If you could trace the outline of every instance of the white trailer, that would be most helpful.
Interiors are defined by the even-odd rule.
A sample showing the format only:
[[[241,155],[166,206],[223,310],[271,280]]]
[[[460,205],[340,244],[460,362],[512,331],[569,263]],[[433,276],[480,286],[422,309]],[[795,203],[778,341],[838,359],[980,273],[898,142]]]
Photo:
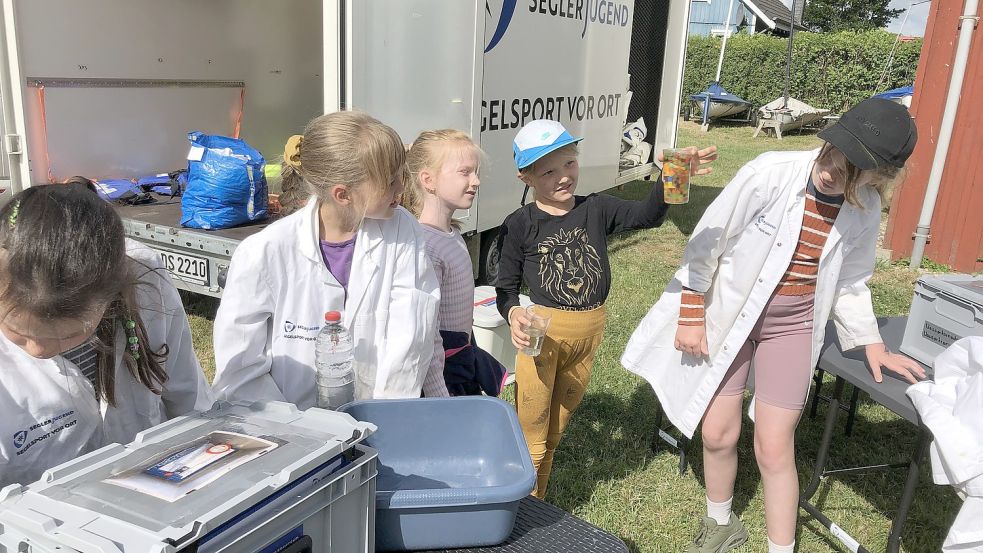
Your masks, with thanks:
[[[503,218],[519,206],[523,191],[512,161],[511,140],[522,123],[537,118],[555,118],[586,140],[582,143],[579,194],[600,191],[653,174],[652,163],[619,171],[620,137],[625,120],[644,117],[655,150],[674,145],[687,32],[689,0],[278,0],[85,0],[0,0],[3,36],[0,65],[3,143],[0,158],[0,202],[23,187],[79,175],[95,178],[132,178],[185,167],[189,130],[228,135],[241,126],[240,136],[263,153],[269,163],[278,163],[286,137],[300,132],[310,117],[349,107],[366,111],[394,127],[408,143],[423,129],[456,128],[469,132],[487,153],[480,195],[471,210],[458,214],[481,280],[493,280],[496,269],[493,242]],[[180,201],[162,198],[155,204],[120,208],[128,235],[158,250],[181,288],[219,297],[230,258],[240,240],[264,227],[263,223],[220,231],[202,231],[180,227]]]

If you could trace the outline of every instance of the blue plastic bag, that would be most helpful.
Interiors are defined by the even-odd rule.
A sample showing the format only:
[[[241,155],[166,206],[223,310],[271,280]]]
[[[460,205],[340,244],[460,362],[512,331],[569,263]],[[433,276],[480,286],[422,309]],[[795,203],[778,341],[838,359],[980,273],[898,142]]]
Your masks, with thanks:
[[[110,202],[129,204],[138,204],[147,203],[154,200],[150,196],[145,193],[141,186],[129,179],[108,179],[92,181],[98,195],[105,201]]]
[[[137,184],[145,191],[153,192],[159,195],[173,197],[182,195],[187,186],[187,170],[181,170],[168,173],[164,173],[142,177],[137,180]]]
[[[209,135],[196,131],[188,134],[191,147],[188,157],[188,186],[182,197],[182,226],[203,229],[223,229],[267,218],[268,189],[264,171],[265,161],[261,154],[242,140],[214,135]]]

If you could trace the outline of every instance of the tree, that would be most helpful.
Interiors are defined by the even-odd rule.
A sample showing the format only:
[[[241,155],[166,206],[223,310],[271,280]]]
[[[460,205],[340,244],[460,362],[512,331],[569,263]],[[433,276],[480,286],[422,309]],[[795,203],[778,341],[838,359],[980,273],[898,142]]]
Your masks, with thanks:
[[[893,9],[889,7],[890,0],[808,0],[803,15],[803,25],[817,32],[856,31],[867,31],[885,27],[893,19],[905,11],[901,9]]]

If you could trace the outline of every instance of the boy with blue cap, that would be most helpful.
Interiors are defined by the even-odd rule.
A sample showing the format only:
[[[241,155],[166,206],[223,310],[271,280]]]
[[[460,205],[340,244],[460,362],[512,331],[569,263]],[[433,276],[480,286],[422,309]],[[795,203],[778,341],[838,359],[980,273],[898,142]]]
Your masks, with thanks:
[[[521,128],[512,144],[519,177],[535,195],[535,201],[522,206],[506,218],[499,235],[500,264],[496,287],[498,308],[511,327],[512,342],[520,350],[530,345],[527,312],[519,306],[519,289],[523,282],[528,286],[531,300],[551,318],[540,354],[534,357],[519,353],[516,365],[516,401],[519,418],[538,475],[534,496],[544,497],[552,465],[552,458],[566,424],[583,398],[590,377],[594,355],[603,335],[606,299],[610,289],[611,273],[607,252],[607,236],[621,231],[659,227],[669,207],[664,203],[662,182],[659,178],[646,201],[630,201],[603,194],[575,195],[579,172],[577,144],[583,139],[572,136],[558,121],[534,120]],[[691,170],[694,175],[707,174],[712,169],[700,167],[716,159],[716,147],[712,146],[694,155]]]

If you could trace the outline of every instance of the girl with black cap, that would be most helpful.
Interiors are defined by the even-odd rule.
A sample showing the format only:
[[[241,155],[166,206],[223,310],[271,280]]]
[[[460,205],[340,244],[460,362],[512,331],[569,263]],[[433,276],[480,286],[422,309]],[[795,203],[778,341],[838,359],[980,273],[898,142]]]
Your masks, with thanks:
[[[798,506],[798,479],[794,459],[794,434],[824,338],[827,318],[832,314],[843,351],[863,347],[875,380],[880,383],[882,366],[912,382],[925,375],[916,362],[886,350],[880,336],[866,282],[873,274],[883,191],[894,182],[918,139],[914,123],[904,106],[881,99],[867,99],[844,114],[836,124],[818,134],[826,143],[814,152],[767,152],[744,166],[707,209],[693,233],[678,272],[633,335],[621,360],[625,367],[649,380],[671,422],[690,438],[701,421],[708,509],[700,532],[686,551],[722,553],[744,544],[748,532],[730,509],[736,475],[743,395],[753,360],[754,382],[755,455],[762,478],[770,552],[793,552]]]

